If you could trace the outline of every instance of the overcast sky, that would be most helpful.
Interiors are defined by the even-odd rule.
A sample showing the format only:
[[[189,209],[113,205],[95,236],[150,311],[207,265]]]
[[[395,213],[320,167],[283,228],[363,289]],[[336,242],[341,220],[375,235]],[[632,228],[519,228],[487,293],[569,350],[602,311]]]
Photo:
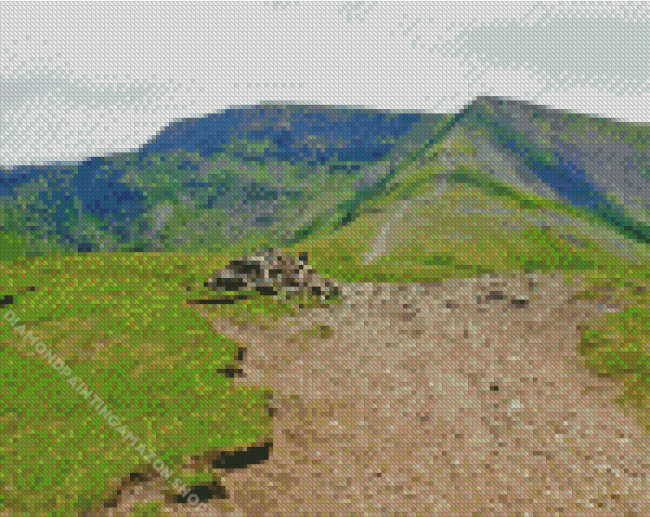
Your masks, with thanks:
[[[172,120],[202,115],[235,106],[272,102],[335,105],[432,112],[456,112],[478,95],[506,96],[563,109],[632,121],[650,122],[650,3],[425,2],[333,3],[304,2],[178,3],[0,3],[0,163],[4,166],[74,160],[115,152],[134,150]]]

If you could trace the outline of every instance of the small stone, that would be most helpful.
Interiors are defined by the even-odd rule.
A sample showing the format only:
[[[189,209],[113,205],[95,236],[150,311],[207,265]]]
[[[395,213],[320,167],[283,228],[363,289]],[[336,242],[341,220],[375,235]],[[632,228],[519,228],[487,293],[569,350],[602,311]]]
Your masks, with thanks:
[[[484,299],[487,301],[492,300],[499,301],[504,300],[507,298],[505,294],[501,291],[490,291],[489,295]]]
[[[527,297],[523,296],[514,296],[511,300],[511,305],[513,305],[517,307],[524,307],[528,305],[529,304],[529,300]]]

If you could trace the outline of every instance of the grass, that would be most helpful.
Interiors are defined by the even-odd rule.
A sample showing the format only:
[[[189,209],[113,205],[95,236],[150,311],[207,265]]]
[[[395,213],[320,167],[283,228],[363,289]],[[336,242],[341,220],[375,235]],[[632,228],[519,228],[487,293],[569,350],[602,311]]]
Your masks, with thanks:
[[[579,114],[568,114],[563,117],[568,121],[567,126],[567,130],[580,137],[580,140],[593,144],[608,144],[604,138],[599,137],[594,141],[586,141],[586,133],[587,129],[604,134],[608,134],[617,143],[622,142],[633,147],[642,154],[650,148],[650,125],[646,123],[625,122],[611,119],[597,118],[587,116]]]
[[[585,366],[600,375],[619,380],[625,387],[623,397],[616,401],[624,406],[636,409],[640,425],[650,433],[650,415],[648,411],[650,400],[650,358],[648,354],[648,344],[650,340],[650,267],[646,264],[642,266],[616,266],[605,273],[598,271],[591,271],[586,288],[575,296],[575,299],[592,300],[610,304],[618,303],[624,308],[622,312],[609,314],[602,318],[591,319],[580,326],[580,343],[579,350],[585,359]]]
[[[132,513],[132,517],[157,517],[161,515],[165,515],[162,511],[163,505],[162,501],[150,501],[146,503],[137,503],[134,505],[134,509]]]
[[[208,320],[184,303],[191,293],[186,289],[220,260],[169,254],[85,254],[74,256],[54,256],[0,266],[0,283],[7,292],[17,293],[11,308],[27,327],[89,387],[131,432],[173,471],[199,451],[231,449],[257,442],[270,435],[271,421],[265,410],[270,391],[234,385],[227,377],[214,373],[232,366],[239,345],[213,332]],[[4,321],[0,328],[0,361],[3,380],[0,467],[0,510],[11,509],[29,515],[70,515],[75,511],[90,508],[114,494],[121,477],[150,468],[141,455],[80,395]]]
[[[15,232],[3,231],[0,234],[0,257],[0,261],[12,261],[24,257],[24,251],[26,248],[25,238]]]

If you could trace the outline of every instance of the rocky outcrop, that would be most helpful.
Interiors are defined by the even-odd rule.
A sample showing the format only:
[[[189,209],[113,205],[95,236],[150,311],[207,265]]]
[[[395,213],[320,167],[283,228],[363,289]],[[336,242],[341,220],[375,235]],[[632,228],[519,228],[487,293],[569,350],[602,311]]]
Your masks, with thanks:
[[[216,271],[204,285],[215,291],[228,292],[256,291],[263,295],[273,296],[277,298],[291,298],[300,294],[312,294],[323,300],[328,300],[339,295],[339,287],[331,280],[317,277],[314,270],[308,263],[308,253],[299,253],[298,259],[284,255],[276,249],[269,249],[264,252],[234,260],[224,269]]]

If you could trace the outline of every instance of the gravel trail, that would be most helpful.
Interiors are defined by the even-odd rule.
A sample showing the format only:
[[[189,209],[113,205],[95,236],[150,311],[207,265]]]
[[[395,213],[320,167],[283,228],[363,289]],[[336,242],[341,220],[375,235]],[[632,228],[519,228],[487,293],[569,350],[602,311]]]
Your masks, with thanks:
[[[388,220],[381,229],[376,238],[371,249],[364,257],[364,265],[372,264],[377,258],[386,254],[389,252],[388,245],[390,231],[403,217],[407,210],[411,208],[413,203],[430,199],[432,196],[439,195],[446,191],[447,185],[447,179],[441,175],[437,189],[432,193],[401,202],[400,207]]]

